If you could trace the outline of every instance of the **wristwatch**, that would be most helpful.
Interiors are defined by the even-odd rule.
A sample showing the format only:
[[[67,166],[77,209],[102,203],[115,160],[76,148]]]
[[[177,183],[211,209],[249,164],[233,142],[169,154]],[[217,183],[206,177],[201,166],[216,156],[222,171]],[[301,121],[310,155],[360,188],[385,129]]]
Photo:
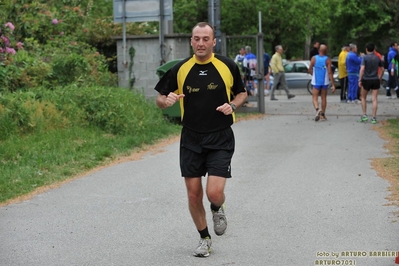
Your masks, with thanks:
[[[231,109],[232,107],[232,112],[235,112],[236,108],[236,105],[234,103],[230,103]]]

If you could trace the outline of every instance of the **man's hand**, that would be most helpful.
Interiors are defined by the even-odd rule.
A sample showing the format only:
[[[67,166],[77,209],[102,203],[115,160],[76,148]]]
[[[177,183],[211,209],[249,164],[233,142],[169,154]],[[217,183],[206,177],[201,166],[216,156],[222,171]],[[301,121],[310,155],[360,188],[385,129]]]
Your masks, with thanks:
[[[164,102],[165,108],[169,107],[175,104],[176,102],[185,97],[185,95],[183,94],[178,95],[172,92],[170,93],[166,97]]]
[[[231,115],[233,113],[233,109],[231,105],[227,103],[224,104],[216,108],[217,111],[221,112],[226,115]]]
[[[331,92],[334,93],[335,93],[336,88],[334,84],[333,84],[331,88]]]

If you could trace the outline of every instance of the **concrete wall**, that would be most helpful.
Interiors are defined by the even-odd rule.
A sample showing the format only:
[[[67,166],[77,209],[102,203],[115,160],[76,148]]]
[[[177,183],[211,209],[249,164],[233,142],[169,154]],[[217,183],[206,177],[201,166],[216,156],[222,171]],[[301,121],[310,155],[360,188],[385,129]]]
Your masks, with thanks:
[[[133,59],[134,63],[133,68],[135,79],[134,87],[145,93],[146,97],[153,97],[157,95],[157,92],[153,89],[160,78],[155,74],[157,69],[161,64],[161,56],[159,36],[155,35],[147,36],[126,36],[126,64],[124,64],[124,60],[123,41],[122,36],[114,37],[117,42],[117,56],[118,82],[119,86],[129,88],[129,68],[130,60],[129,49],[133,46],[135,50],[135,55]],[[167,62],[174,59],[181,59],[190,56],[192,53],[190,42],[191,35],[183,34],[171,34],[164,37],[165,47],[165,61]]]

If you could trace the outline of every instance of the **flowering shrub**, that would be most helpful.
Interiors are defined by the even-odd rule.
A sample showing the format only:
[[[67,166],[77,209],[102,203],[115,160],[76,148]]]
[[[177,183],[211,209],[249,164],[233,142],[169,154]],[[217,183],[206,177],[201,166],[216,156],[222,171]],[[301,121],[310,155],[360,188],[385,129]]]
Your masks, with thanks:
[[[10,22],[8,22],[3,25],[0,26],[0,63],[3,64],[9,64],[11,59],[10,55],[12,55],[16,54],[16,52],[15,47],[18,51],[23,49],[23,43],[19,42],[15,43],[13,38],[13,34],[12,34],[15,28],[15,26]]]

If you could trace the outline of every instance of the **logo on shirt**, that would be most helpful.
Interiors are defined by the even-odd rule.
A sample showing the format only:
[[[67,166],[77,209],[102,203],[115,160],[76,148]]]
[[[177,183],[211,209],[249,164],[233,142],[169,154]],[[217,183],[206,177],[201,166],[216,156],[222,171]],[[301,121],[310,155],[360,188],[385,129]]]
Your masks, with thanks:
[[[200,76],[204,76],[207,75],[207,71],[209,70],[200,70],[199,73]]]
[[[219,86],[213,83],[211,83],[207,86],[207,90],[214,90]]]
[[[200,90],[200,88],[192,88],[191,86],[187,86],[186,88],[188,92],[189,93],[193,93],[201,91]]]

